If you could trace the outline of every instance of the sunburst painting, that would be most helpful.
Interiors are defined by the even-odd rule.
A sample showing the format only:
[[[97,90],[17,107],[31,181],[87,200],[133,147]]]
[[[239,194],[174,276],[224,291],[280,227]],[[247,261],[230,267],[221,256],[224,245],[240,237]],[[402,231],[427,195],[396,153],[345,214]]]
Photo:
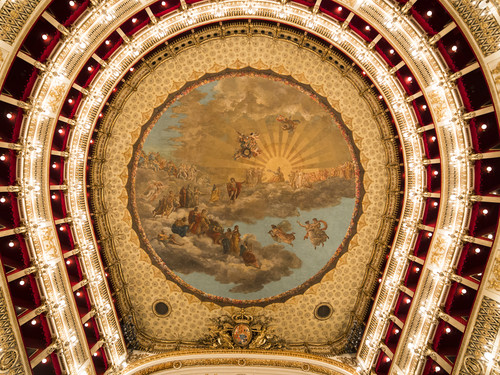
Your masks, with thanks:
[[[207,298],[247,301],[263,300],[293,292],[312,284],[316,276],[334,267],[338,259],[346,250],[358,210],[360,183],[360,171],[355,149],[340,116],[309,88],[280,77],[261,74],[240,73],[208,78],[186,88],[158,110],[137,146],[133,168],[133,214],[144,245],[163,272],[184,287]]]

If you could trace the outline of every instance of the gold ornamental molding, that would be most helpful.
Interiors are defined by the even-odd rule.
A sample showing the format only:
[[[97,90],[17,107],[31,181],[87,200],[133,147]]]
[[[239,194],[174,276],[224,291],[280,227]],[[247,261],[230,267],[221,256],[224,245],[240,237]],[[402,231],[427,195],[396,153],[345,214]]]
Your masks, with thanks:
[[[344,363],[323,357],[295,352],[275,351],[240,350],[236,351],[224,350],[189,350],[162,354],[143,358],[131,364],[123,371],[122,375],[147,375],[159,372],[173,374],[182,369],[199,369],[202,373],[207,366],[211,368],[222,366],[226,367],[233,366],[242,371],[249,368],[273,368],[314,374],[331,375],[342,375],[357,374],[356,370]]]
[[[460,16],[462,21],[467,25],[477,44],[486,57],[500,50],[500,27],[498,19],[498,3],[495,1],[490,2],[486,0],[473,1],[465,0],[451,0],[450,2]]]

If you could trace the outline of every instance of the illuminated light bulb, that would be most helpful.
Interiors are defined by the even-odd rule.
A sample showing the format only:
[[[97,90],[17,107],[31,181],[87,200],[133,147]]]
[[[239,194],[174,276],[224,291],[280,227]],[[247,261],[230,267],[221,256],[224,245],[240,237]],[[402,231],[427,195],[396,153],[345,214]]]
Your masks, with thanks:
[[[164,1],[162,1],[161,5],[164,6],[166,6],[166,2]]]
[[[80,297],[81,295],[80,291],[79,293],[78,291],[76,294],[77,297]]]
[[[427,235],[428,237],[432,237],[432,233],[428,233]]]
[[[493,239],[493,235],[491,234],[490,234],[486,237],[489,239]]]
[[[337,9],[339,12],[343,10],[343,9],[340,5]]]
[[[132,23],[136,23],[137,22],[137,18],[132,18]]]
[[[478,254],[482,251],[481,250],[480,248],[476,248],[475,251],[476,254]]]
[[[448,326],[445,330],[445,331],[448,335],[451,331],[451,330]]]
[[[435,372],[438,372],[442,369],[438,366],[435,367]]]
[[[391,55],[395,53],[395,50],[394,49],[390,49],[389,52]]]
[[[362,75],[366,75],[366,72],[364,71],[362,71]]]
[[[72,104],[73,103],[73,99],[69,98],[71,99],[68,99],[68,103]]]
[[[48,35],[47,34],[43,34],[42,37],[42,38],[45,42],[48,38]]]
[[[459,48],[455,45],[451,47],[451,50],[454,52],[456,52],[458,49]]]
[[[487,209],[483,209],[482,213],[485,215],[488,214],[489,211]]]
[[[482,276],[482,273],[479,273],[478,276]]]
[[[91,138],[90,143],[93,144],[94,142],[93,138],[92,140]]]
[[[10,247],[14,247],[14,245],[15,245],[13,241],[10,241],[8,245]]]
[[[370,31],[371,29],[369,25],[368,24],[365,28],[366,31]]]
[[[12,113],[7,113],[6,117],[9,119],[11,119],[13,117]]]
[[[400,330],[399,329],[395,329],[394,332],[395,334],[399,334]]]
[[[97,351],[96,353],[93,354],[94,357],[97,357],[98,355]]]
[[[433,173],[436,177],[439,173],[437,170],[433,172]]]
[[[85,323],[84,326],[87,327],[89,326],[89,323]]]
[[[62,225],[59,229],[60,231],[64,231],[65,229]]]
[[[3,155],[1,155],[0,158],[1,161],[5,161],[6,157]]]
[[[90,72],[92,72],[93,68],[93,67],[90,66],[86,69]]]
[[[438,205],[438,202],[434,202],[433,205],[435,207],[439,206]]]
[[[482,124],[481,127],[482,131],[483,130],[487,129],[487,125],[486,124]]]
[[[57,168],[57,164],[55,163],[53,163],[52,165],[52,169],[53,167],[54,169]]]
[[[36,325],[37,323],[37,322],[34,318],[31,322],[32,325]]]
[[[132,68],[129,69],[130,72],[133,72],[134,70],[133,66]]]
[[[487,172],[491,172],[492,171],[492,167],[490,166],[489,165],[486,169]]]
[[[43,358],[41,362],[45,364],[45,362],[46,364],[48,360],[46,359],[48,358]]]
[[[384,96],[380,95],[378,96],[379,100],[382,100],[384,98],[382,97]]]
[[[103,116],[103,114],[101,112],[99,115],[99,118],[102,118]]]
[[[25,281],[23,280],[22,279],[19,283],[19,285],[23,286],[24,284],[25,286]]]
[[[417,273],[421,270],[420,269],[419,267],[416,267],[415,270]]]
[[[52,195],[51,196],[52,199],[56,199],[56,195],[54,194]]]
[[[62,129],[58,129],[58,133],[61,134],[65,131]]]
[[[110,40],[106,40],[105,43],[106,45],[110,45],[111,41],[110,43]]]
[[[388,356],[385,360],[385,362],[390,362],[390,358]]]
[[[432,12],[430,9],[429,11],[426,12],[428,13],[426,13],[428,17],[431,17],[433,13]]]
[[[5,203],[6,201],[7,200],[3,197],[0,198],[0,203]]]
[[[406,298],[405,301],[406,304],[408,304],[412,301],[408,298]]]
[[[408,82],[412,82],[412,77],[408,77],[407,80]]]
[[[462,296],[463,295],[467,293],[467,290],[463,288],[461,291]]]
[[[380,284],[382,282],[382,278],[379,278],[378,281]]]
[[[75,6],[75,2],[72,0],[70,0],[69,3],[69,4],[71,7]]]
[[[424,104],[424,106],[423,104],[421,108],[424,110],[428,109],[427,108],[427,105]]]
[[[68,259],[66,262],[67,265],[70,265],[71,263],[70,259],[69,261]]]

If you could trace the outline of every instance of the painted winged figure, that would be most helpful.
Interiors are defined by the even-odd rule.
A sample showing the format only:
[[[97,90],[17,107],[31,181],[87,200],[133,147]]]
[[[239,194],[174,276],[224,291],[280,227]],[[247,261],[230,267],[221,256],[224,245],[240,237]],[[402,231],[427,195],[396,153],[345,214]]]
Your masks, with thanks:
[[[279,243],[283,242],[293,246],[293,242],[295,239],[295,232],[285,233],[291,229],[291,225],[286,219],[277,225],[271,225],[271,229],[268,233],[270,234],[274,241]]]
[[[299,120],[292,120],[291,117],[286,117],[282,115],[278,115],[280,116],[277,116],[276,120],[281,123],[280,127],[282,131],[287,131],[290,133],[292,133],[300,122]]]
[[[236,160],[242,157],[248,159],[252,157],[258,157],[262,152],[257,143],[259,136],[257,133],[251,133],[246,135],[237,131],[238,135],[239,147],[236,151],[233,156],[235,161]]]

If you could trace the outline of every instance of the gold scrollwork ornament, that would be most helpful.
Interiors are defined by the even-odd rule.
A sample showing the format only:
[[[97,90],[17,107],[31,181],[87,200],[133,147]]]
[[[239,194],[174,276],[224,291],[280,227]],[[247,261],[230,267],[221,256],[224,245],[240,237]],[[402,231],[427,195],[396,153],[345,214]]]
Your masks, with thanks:
[[[484,373],[482,364],[475,358],[471,356],[467,356],[465,359],[464,363],[464,367],[466,371],[467,374],[474,375],[479,375]]]
[[[18,355],[17,351],[13,349],[9,349],[11,350],[7,350],[4,352],[0,353],[0,371],[5,371],[11,369],[17,361]]]

